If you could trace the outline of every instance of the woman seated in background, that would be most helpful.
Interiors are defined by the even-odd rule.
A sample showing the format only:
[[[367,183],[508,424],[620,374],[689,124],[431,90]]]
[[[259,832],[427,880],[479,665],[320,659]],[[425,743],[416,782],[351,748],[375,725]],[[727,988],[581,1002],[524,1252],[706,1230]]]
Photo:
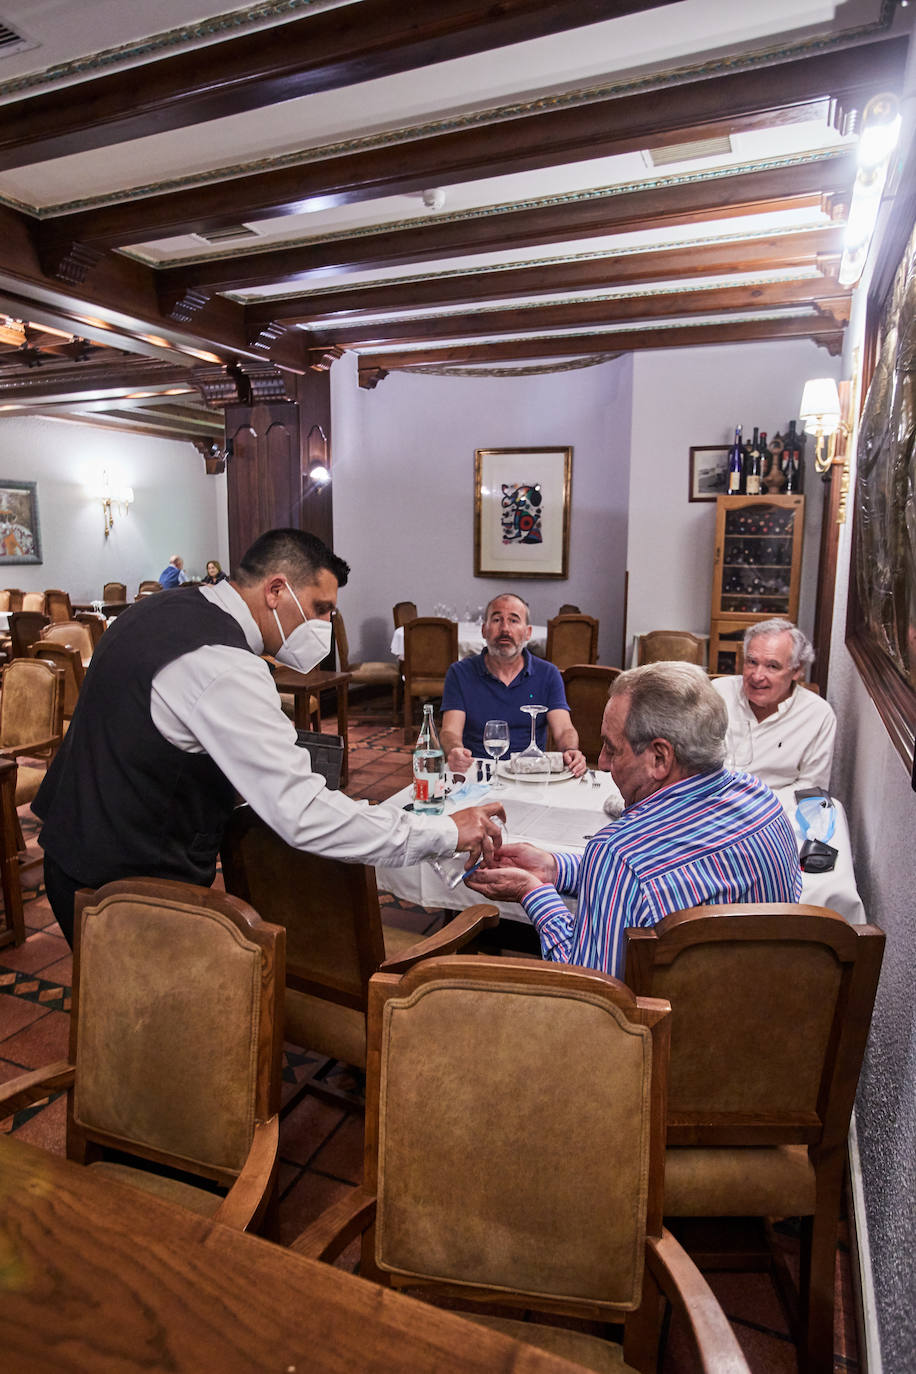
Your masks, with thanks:
[[[203,581],[206,584],[216,584],[227,579],[227,574],[222,570],[219,562],[215,560],[209,560],[206,566],[207,574]]]

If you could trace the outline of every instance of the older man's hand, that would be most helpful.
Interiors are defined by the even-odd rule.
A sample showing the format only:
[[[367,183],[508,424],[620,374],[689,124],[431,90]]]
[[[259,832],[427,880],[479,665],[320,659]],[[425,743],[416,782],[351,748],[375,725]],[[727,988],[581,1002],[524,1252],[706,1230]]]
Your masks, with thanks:
[[[452,813],[451,817],[458,829],[457,851],[468,851],[473,862],[482,857],[486,864],[491,863],[502,842],[502,830],[500,822],[505,822],[505,811],[500,803],[491,802],[481,806],[465,808]]]
[[[520,902],[525,895],[542,885],[542,880],[527,870],[514,867],[498,867],[486,868],[482,867],[465,879],[467,886],[492,900],[511,902]]]

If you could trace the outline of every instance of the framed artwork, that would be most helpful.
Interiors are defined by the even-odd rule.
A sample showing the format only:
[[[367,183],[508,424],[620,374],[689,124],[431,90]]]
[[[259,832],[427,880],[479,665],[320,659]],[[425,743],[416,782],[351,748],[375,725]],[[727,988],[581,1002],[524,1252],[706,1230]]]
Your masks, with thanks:
[[[475,575],[508,578],[531,577],[568,577],[568,566],[572,447],[560,448],[522,448],[480,449],[475,451]]]
[[[689,484],[688,501],[693,502],[714,501],[720,495],[727,494],[729,445],[691,446],[689,452]]]
[[[0,564],[41,564],[42,560],[36,482],[31,482],[0,479]]]

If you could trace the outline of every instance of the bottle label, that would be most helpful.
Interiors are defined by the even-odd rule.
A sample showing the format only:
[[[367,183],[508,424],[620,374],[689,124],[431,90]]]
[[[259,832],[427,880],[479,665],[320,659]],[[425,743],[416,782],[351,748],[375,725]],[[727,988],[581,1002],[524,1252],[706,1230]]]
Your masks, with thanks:
[[[734,471],[730,471],[728,477],[728,494],[740,494],[741,476],[740,472]]]
[[[759,475],[749,474],[746,481],[746,495],[759,495],[761,490],[761,480]]]

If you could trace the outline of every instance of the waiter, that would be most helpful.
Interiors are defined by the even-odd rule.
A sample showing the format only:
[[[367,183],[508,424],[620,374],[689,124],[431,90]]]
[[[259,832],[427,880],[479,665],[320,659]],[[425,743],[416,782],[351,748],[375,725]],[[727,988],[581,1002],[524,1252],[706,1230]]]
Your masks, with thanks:
[[[503,808],[493,803],[437,817],[410,815],[391,805],[370,806],[326,788],[324,779],[312,772],[308,752],[296,746],[296,730],[283,713],[263,652],[304,673],[328,655],[338,588],[346,583],[350,567],[314,536],[289,528],[264,533],[243,556],[234,577],[215,585],[176,589],[138,602],[114,622],[94,652],[68,732],[32,805],[41,822],[46,891],[61,930],[72,947],[75,891],[131,876],[155,876],[209,886],[214,879],[220,844],[238,792],[292,846],[347,861],[402,866],[463,851],[491,854]]]

